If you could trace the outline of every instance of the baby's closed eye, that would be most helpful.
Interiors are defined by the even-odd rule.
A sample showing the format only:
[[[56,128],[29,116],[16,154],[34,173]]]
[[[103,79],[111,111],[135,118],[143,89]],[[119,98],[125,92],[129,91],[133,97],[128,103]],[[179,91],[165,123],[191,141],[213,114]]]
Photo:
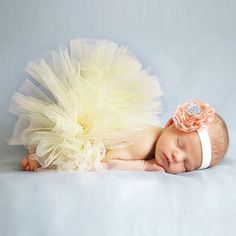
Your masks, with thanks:
[[[182,149],[183,148],[183,144],[181,139],[178,137],[176,139],[176,144],[178,147],[178,148]]]

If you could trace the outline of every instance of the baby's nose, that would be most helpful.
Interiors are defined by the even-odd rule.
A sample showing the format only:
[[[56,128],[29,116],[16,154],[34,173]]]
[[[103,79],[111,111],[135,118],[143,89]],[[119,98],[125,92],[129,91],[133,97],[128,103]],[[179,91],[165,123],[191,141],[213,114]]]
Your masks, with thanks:
[[[172,158],[174,162],[180,162],[184,160],[184,156],[183,153],[182,153],[178,151],[174,151],[172,154]]]

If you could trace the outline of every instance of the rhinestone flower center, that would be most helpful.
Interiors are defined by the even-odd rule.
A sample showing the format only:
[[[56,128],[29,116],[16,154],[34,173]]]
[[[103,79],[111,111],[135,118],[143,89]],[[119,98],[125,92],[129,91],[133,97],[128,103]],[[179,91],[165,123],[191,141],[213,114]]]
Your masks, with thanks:
[[[201,108],[197,105],[195,104],[193,104],[191,105],[186,108],[186,112],[189,116],[193,116],[197,115],[201,112]]]

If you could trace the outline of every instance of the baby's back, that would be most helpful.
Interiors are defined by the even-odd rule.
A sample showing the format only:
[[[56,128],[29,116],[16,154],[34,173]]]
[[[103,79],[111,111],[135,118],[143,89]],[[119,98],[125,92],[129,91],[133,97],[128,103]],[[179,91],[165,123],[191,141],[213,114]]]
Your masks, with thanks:
[[[109,150],[106,154],[105,159],[106,161],[111,159],[132,160],[145,160],[155,158],[155,148],[156,142],[160,134],[161,128],[156,126],[148,125],[146,130],[140,135],[137,141],[133,144],[124,148],[112,150]]]

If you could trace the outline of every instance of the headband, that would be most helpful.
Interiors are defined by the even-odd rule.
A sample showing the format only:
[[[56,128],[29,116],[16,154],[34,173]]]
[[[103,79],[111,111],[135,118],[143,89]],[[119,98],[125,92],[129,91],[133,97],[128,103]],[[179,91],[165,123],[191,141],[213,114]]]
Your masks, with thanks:
[[[201,165],[199,169],[203,169],[208,167],[210,165],[211,161],[211,144],[210,139],[208,133],[206,129],[202,129],[204,130],[197,130],[197,132],[199,136],[202,149],[202,161]]]
[[[203,169],[209,167],[211,160],[212,155],[211,152],[211,143],[209,135],[207,129],[208,131],[209,124],[214,120],[215,114],[215,110],[206,103],[203,102],[199,100],[193,100],[178,106],[175,112],[173,119],[175,127],[182,131],[187,132],[197,131],[200,140],[202,151],[202,161],[201,165],[199,169]]]

